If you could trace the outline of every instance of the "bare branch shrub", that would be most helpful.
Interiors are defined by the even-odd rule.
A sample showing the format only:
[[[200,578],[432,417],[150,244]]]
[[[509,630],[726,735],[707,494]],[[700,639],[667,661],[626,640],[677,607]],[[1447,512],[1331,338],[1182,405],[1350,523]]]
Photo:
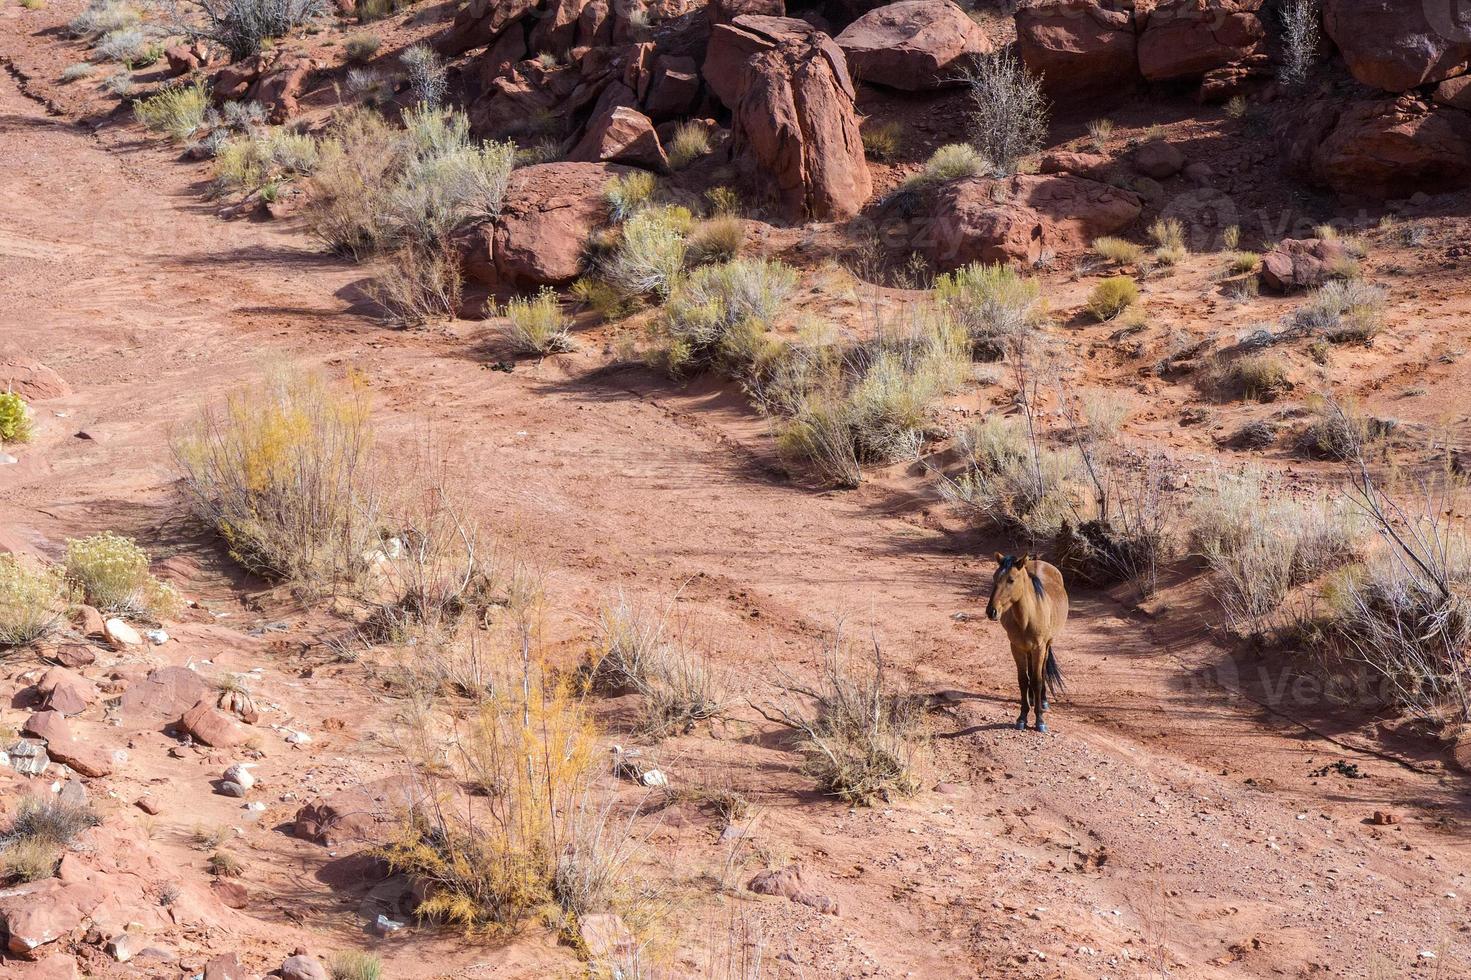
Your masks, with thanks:
[[[188,4],[202,14],[205,23],[201,26],[180,18],[176,28],[179,33],[212,41],[227,51],[234,62],[258,53],[267,39],[279,38],[325,14],[327,9],[326,0],[187,0]]]
[[[1283,60],[1278,69],[1278,80],[1286,86],[1293,87],[1303,85],[1321,44],[1320,11],[1320,0],[1282,0],[1279,9],[1282,33]]]
[[[1046,137],[1049,109],[1038,79],[1028,73],[1014,54],[1004,50],[979,59],[974,69],[966,76],[974,107],[971,116],[971,142],[1001,175],[1015,173],[1022,159],[1038,150]]]

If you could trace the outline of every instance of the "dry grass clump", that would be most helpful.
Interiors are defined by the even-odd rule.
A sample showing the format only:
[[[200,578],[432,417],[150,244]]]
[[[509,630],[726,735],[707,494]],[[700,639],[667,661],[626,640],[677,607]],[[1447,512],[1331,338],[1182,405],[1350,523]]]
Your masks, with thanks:
[[[668,147],[668,157],[671,168],[675,170],[682,170],[701,157],[709,154],[712,148],[709,130],[697,121],[690,120],[681,123],[677,126]]]
[[[826,653],[823,672],[815,685],[783,684],[783,701],[762,712],[767,718],[796,732],[806,760],[805,771],[815,778],[820,789],[850,804],[866,805],[910,795],[921,787],[920,773],[927,745],[922,698],[899,687],[887,675],[878,642],[873,643],[871,662],[859,662],[861,654],[840,631]]]
[[[1053,539],[1067,523],[1078,521],[1081,497],[1079,478],[1082,462],[1073,448],[1059,449],[1045,446],[1030,437],[1023,419],[992,416],[983,419],[960,433],[956,444],[963,461],[959,475],[942,483],[941,492],[946,499],[971,511],[986,525],[1020,533],[1036,541]]]
[[[860,130],[860,136],[867,159],[883,162],[894,160],[900,153],[903,141],[903,126],[896,121],[875,124],[866,118]]]
[[[1104,260],[1123,266],[1137,264],[1144,258],[1144,248],[1136,243],[1121,238],[1110,236],[1104,236],[1093,240],[1091,247],[1094,253]]]
[[[138,122],[147,128],[167,135],[176,142],[182,143],[204,126],[210,103],[209,92],[202,82],[166,87],[152,96],[134,102],[134,114]]]
[[[94,38],[138,25],[141,20],[141,14],[135,7],[117,0],[90,0],[86,8],[68,23],[67,30],[72,37],[79,39]]]
[[[553,290],[544,287],[534,298],[517,298],[510,300],[502,310],[502,314],[509,321],[503,332],[515,353],[540,356],[573,350],[575,346],[570,333],[571,322],[562,312],[559,299]]]
[[[779,261],[760,259],[738,259],[726,263],[698,267],[680,282],[653,328],[660,362],[672,373],[684,374],[715,368],[741,378],[758,361],[767,343],[766,330],[796,285],[797,272]]]
[[[173,451],[187,498],[195,514],[222,537],[234,559],[255,574],[313,589],[352,580],[362,573],[373,552],[378,511],[377,472],[371,454],[372,436],[367,391],[357,376],[335,384],[318,375],[280,374],[229,396],[221,408],[207,408],[193,431],[174,441]]]
[[[84,538],[67,541],[63,572],[68,582],[86,602],[104,613],[134,616],[158,620],[177,614],[183,602],[175,588],[150,574],[148,555],[131,539],[108,531]]]
[[[936,298],[969,337],[973,355],[978,359],[990,361],[999,360],[1011,345],[1036,328],[1046,317],[1046,308],[1040,297],[1040,286],[1036,279],[1024,277],[1009,265],[974,263],[937,278],[935,286]]]
[[[0,838],[0,876],[13,883],[22,883],[50,877],[61,854],[80,833],[101,822],[88,806],[75,804],[56,798],[25,797],[21,800],[13,823]]]
[[[154,31],[131,27],[109,32],[96,42],[93,49],[101,59],[120,63],[127,70],[152,65],[162,57],[163,47]]]
[[[1230,254],[1228,265],[1228,272],[1232,275],[1243,275],[1254,272],[1259,266],[1261,262],[1261,257],[1258,253],[1249,251],[1236,251]]]
[[[730,261],[736,258],[745,242],[746,233],[744,220],[731,215],[725,214],[714,216],[697,224],[689,236],[687,243],[686,260],[689,265],[695,266]]]
[[[778,416],[778,444],[785,455],[809,462],[823,479],[842,487],[856,487],[862,480],[862,465],[917,458],[933,419],[935,405],[943,395],[956,389],[969,374],[968,340],[948,318],[925,306],[905,310],[907,321],[895,326],[886,325],[873,341],[841,350],[831,345],[788,345],[775,360],[763,399],[767,410]]]
[[[989,163],[976,148],[968,144],[947,144],[936,149],[927,160],[922,171],[906,179],[900,189],[913,191],[926,186],[939,184],[966,177],[980,176],[990,171]]]
[[[1236,475],[1220,474],[1197,496],[1191,519],[1191,546],[1206,559],[1212,570],[1213,589],[1230,629],[1245,635],[1260,635],[1282,624],[1279,615],[1293,588],[1318,579],[1334,569],[1352,563],[1363,553],[1363,523],[1344,498],[1327,498],[1304,503],[1291,499],[1260,470],[1248,469]]]
[[[1288,365],[1282,357],[1268,351],[1260,351],[1245,355],[1215,366],[1206,379],[1224,396],[1269,403],[1291,388]]]
[[[654,176],[650,173],[640,170],[615,178],[608,183],[603,192],[604,199],[608,206],[610,218],[616,222],[626,221],[642,208],[652,201],[656,185]]]
[[[1387,293],[1385,289],[1354,280],[1329,282],[1316,291],[1304,306],[1297,310],[1293,318],[1294,325],[1300,330],[1320,334],[1333,343],[1367,343],[1383,329]]]
[[[57,569],[37,563],[31,563],[14,554],[0,554],[0,647],[16,647],[28,645],[46,637],[55,631],[67,610],[68,592],[64,577]]]
[[[34,428],[31,411],[19,394],[7,391],[0,393],[0,444],[27,442],[32,438]]]
[[[1341,461],[1354,459],[1360,456],[1370,439],[1371,431],[1370,421],[1359,414],[1352,404],[1342,404],[1331,399],[1313,399],[1308,405],[1314,416],[1299,438],[1299,446],[1305,453],[1316,458]]]
[[[340,951],[332,957],[329,967],[331,980],[382,980],[382,960],[376,955],[360,951]]]
[[[348,38],[344,45],[344,56],[350,63],[361,64],[368,62],[376,55],[381,46],[381,38],[375,34],[358,34]]]
[[[656,734],[690,732],[700,723],[722,716],[732,702],[732,680],[727,672],[716,665],[700,645],[683,638],[681,624],[676,622],[674,603],[659,613],[633,602],[621,594],[616,603],[605,606],[599,615],[600,650],[587,671],[593,683],[599,687],[636,691],[644,700],[646,730]]]
[[[1099,282],[1091,292],[1086,304],[1087,311],[1099,322],[1105,322],[1115,318],[1139,301],[1140,293],[1137,284],[1133,278],[1128,276],[1113,276]]]

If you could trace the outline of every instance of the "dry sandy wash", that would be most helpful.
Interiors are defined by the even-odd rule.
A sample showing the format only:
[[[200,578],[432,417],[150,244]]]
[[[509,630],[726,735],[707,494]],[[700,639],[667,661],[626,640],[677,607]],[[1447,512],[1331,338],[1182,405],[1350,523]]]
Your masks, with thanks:
[[[1471,977],[1468,779],[1431,746],[1385,733],[1366,717],[1281,709],[1282,664],[1230,650],[1197,578],[1172,583],[1144,610],[1113,593],[1079,590],[1057,654],[1071,686],[1050,712],[1050,734],[1013,730],[1016,678],[1003,633],[982,614],[996,542],[964,529],[920,471],[893,466],[853,492],[820,492],[788,475],[761,420],[732,387],[709,380],[681,386],[615,356],[613,334],[582,330],[579,351],[501,370],[494,324],[459,320],[407,332],[377,323],[362,298],[363,267],[327,255],[294,221],[222,220],[201,192],[205,174],[120,114],[89,115],[52,81],[71,55],[53,52],[69,3],[37,15],[7,0],[0,18],[0,361],[41,363],[64,383],[36,401],[37,433],[0,472],[0,549],[56,557],[67,539],[107,529],[136,537],[192,603],[159,645],[116,652],[94,643],[82,697],[96,697],[69,724],[107,774],[29,778],[0,766],[0,819],[9,821],[25,799],[78,783],[103,823],[80,837],[58,872],[83,913],[28,956],[0,950],[0,977],[195,976],[234,953],[240,978],[269,975],[297,950],[325,960],[340,949],[371,949],[388,977],[581,977],[589,967],[539,924],[497,943],[466,943],[453,929],[415,923],[382,937],[367,927],[380,909],[399,913],[363,843],[318,844],[295,833],[300,808],[403,770],[393,735],[403,707],[366,663],[342,654],[342,621],[244,577],[183,511],[168,440],[207,403],[281,365],[363,374],[386,454],[406,462],[430,443],[483,520],[547,572],[548,649],[570,667],[592,646],[598,609],[622,591],[676,604],[758,704],[779,672],[810,673],[837,622],[881,640],[890,672],[930,698],[933,752],[917,795],[856,809],[816,794],[783,732],[741,702],[723,722],[647,746],[675,788],[729,788],[753,804],[745,833],[728,833],[693,794],[634,817],[646,844],[632,863],[664,908],[661,977],[808,977]],[[244,801],[215,791],[232,753],[185,742],[145,704],[114,702],[162,666],[190,666],[207,678],[246,672],[262,712],[251,747],[258,784]],[[1176,424],[1191,388],[1134,380],[1104,353],[1097,375],[1141,400],[1130,434],[1184,466],[1212,457],[1210,436]],[[25,724],[43,662],[24,650],[1,661],[0,731],[8,738]],[[1150,299],[1155,316],[1209,322],[1198,301],[1211,272],[1188,264]],[[1444,325],[1465,309],[1464,281],[1437,267],[1405,315]],[[744,885],[758,872],[797,864],[816,905],[752,894]],[[216,879],[195,837],[202,828],[223,828],[244,873]],[[1465,396],[1464,366],[1429,371],[1427,419]],[[1382,348],[1397,366],[1425,363],[1437,339],[1403,330]],[[0,888],[9,915],[49,915],[56,893]],[[1005,401],[997,385],[967,393],[952,410],[975,415]],[[803,301],[858,320],[863,302],[814,294]],[[1086,287],[1060,273],[1048,289],[1075,307]],[[619,783],[620,814],[634,812],[649,794]],[[597,710],[614,733],[629,707],[612,701]],[[1080,348],[1106,338],[1108,328],[1072,326]],[[1367,778],[1313,774],[1342,760]]]

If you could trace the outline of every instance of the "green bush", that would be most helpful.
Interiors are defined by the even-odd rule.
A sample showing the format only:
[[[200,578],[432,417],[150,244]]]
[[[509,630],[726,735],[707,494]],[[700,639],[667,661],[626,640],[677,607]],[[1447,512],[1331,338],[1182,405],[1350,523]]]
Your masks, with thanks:
[[[33,425],[31,411],[19,394],[12,392],[0,392],[0,444],[29,441],[33,434]]]
[[[369,953],[357,951],[342,951],[333,956],[330,967],[331,980],[379,980],[382,976],[382,964],[378,956]]]
[[[66,612],[67,592],[62,575],[54,569],[44,566],[28,564],[17,555],[0,553],[0,647],[23,646],[44,638],[55,630]]]
[[[1126,276],[1116,276],[1100,281],[1092,291],[1085,307],[1093,317],[1100,322],[1111,320],[1139,301],[1140,293],[1137,284],[1133,278]]]
[[[947,144],[936,149],[927,160],[921,173],[909,177],[904,183],[904,188],[911,189],[942,183],[965,177],[981,176],[989,170],[989,163],[975,148],[967,144]]]
[[[604,188],[604,199],[609,208],[611,218],[616,222],[626,221],[652,200],[655,187],[654,175],[644,171],[636,171],[610,181]]]
[[[67,580],[81,595],[86,602],[104,613],[134,615],[160,619],[176,614],[182,602],[177,590],[150,574],[148,555],[132,540],[109,531],[83,538],[67,541],[64,568]]]
[[[642,208],[621,225],[621,236],[611,256],[598,264],[601,276],[628,297],[653,296],[662,300],[671,294],[683,273],[687,249],[686,237],[694,220],[689,211],[681,207],[666,206]]]
[[[154,95],[134,102],[135,119],[148,129],[166,134],[176,142],[183,142],[203,127],[210,102],[208,90],[201,82],[165,88]]]

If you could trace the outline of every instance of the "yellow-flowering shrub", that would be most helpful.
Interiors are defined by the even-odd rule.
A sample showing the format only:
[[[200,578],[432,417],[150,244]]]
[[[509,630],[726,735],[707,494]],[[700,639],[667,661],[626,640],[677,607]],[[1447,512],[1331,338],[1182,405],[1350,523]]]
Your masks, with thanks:
[[[195,513],[222,536],[233,558],[255,574],[312,587],[340,582],[363,571],[376,543],[377,479],[371,461],[372,432],[365,384],[356,375],[337,385],[320,376],[284,374],[229,396],[222,408],[208,408],[192,433],[174,442],[174,454]]]
[[[109,531],[83,538],[67,541],[64,575],[87,603],[106,613],[140,615],[160,619],[177,613],[182,601],[176,589],[150,575],[148,555],[131,539]]]
[[[29,441],[32,431],[32,423],[29,410],[20,395],[12,392],[0,392],[0,443]]]

